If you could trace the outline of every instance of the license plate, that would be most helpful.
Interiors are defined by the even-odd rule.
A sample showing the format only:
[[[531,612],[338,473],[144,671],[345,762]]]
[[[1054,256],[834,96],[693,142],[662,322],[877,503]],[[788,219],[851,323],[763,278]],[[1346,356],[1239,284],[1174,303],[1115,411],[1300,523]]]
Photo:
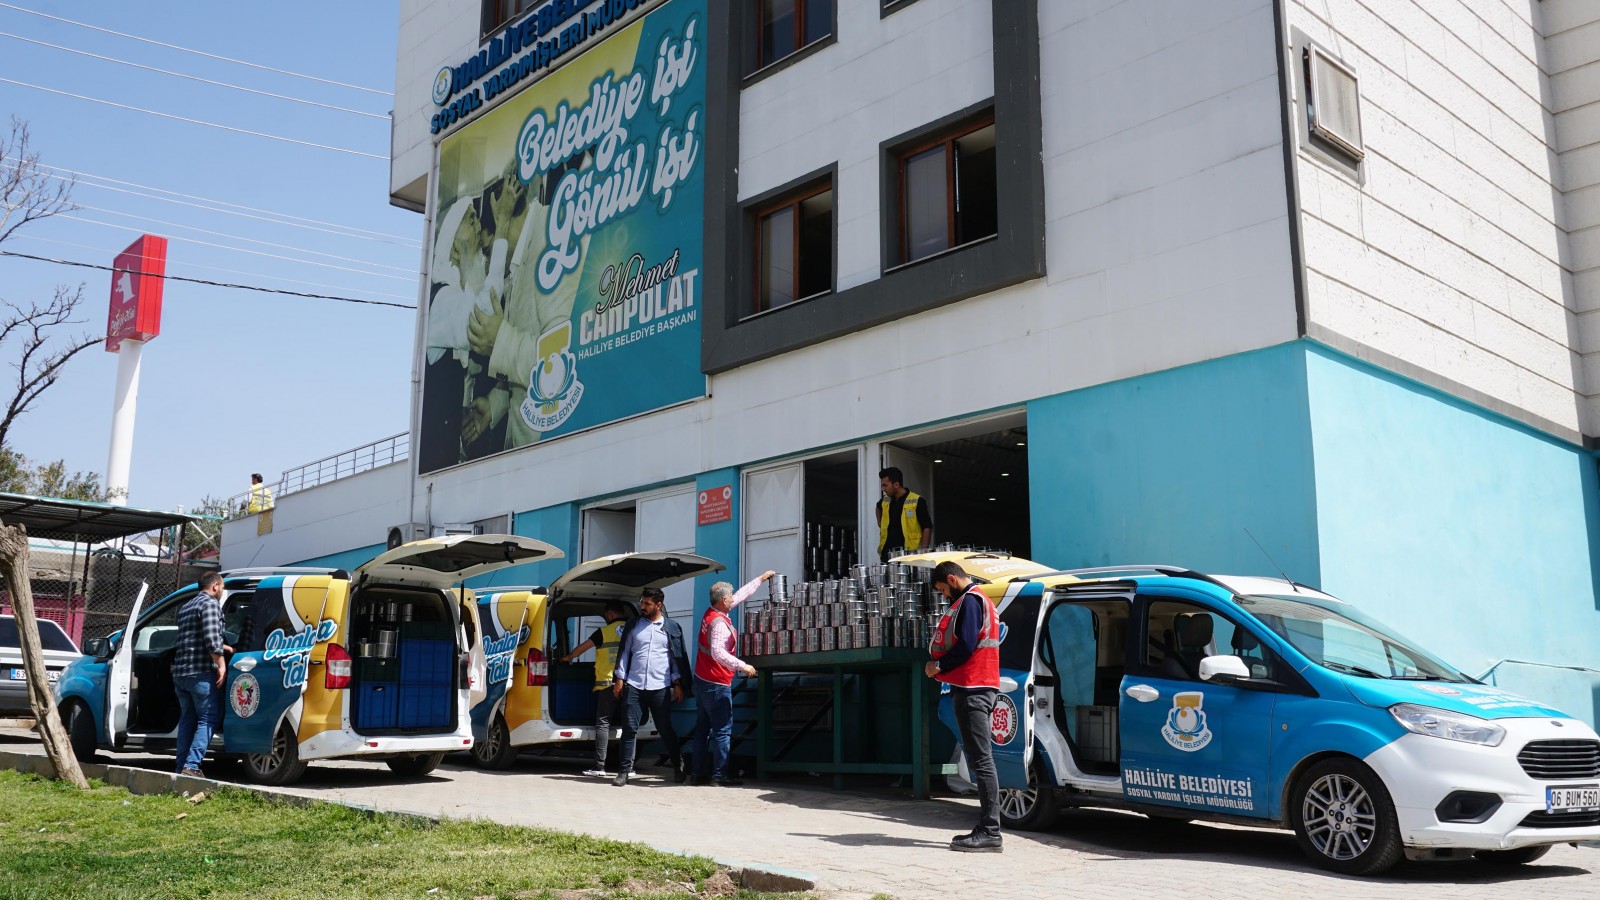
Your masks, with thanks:
[[[1547,812],[1560,812],[1600,810],[1600,785],[1581,785],[1561,788],[1552,787],[1547,788]]]
[[[26,681],[26,670],[21,668],[11,668],[9,671],[9,680],[14,681]],[[52,684],[57,683],[59,672],[51,671],[47,673],[47,681]]]

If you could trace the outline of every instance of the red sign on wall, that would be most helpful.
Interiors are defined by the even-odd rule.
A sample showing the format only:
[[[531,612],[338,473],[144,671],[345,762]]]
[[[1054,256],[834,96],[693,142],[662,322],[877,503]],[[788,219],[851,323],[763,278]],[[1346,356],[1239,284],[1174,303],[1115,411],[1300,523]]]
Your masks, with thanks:
[[[703,490],[698,493],[697,501],[698,513],[698,524],[702,526],[730,521],[732,517],[731,497],[732,493],[730,484]]]
[[[137,239],[114,260],[105,347],[108,352],[116,352],[123,340],[148,341],[159,334],[167,245],[166,238],[146,234]]]

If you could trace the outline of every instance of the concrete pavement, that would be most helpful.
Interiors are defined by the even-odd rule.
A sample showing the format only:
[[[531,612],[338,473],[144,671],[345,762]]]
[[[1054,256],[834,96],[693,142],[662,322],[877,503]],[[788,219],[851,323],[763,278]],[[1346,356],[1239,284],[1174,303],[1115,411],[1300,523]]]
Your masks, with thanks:
[[[525,756],[506,773],[471,769],[459,755],[429,776],[402,780],[381,764],[353,762],[313,763],[303,781],[287,791],[298,795],[395,811],[561,829],[643,842],[666,850],[708,855],[732,866],[748,865],[810,878],[825,897],[844,898],[884,893],[903,899],[961,896],[1001,900],[1058,896],[1122,898],[1138,894],[1280,896],[1333,892],[1362,897],[1563,898],[1600,895],[1600,849],[1559,846],[1536,865],[1501,869],[1475,862],[1406,864],[1381,879],[1345,879],[1310,868],[1289,833],[1223,826],[1154,824],[1141,816],[1108,812],[1070,812],[1047,834],[1009,833],[1003,855],[962,855],[945,849],[950,836],[969,830],[976,816],[975,800],[944,797],[920,803],[888,787],[838,794],[806,779],[730,788],[677,786],[666,770],[648,769],[625,789],[580,774],[582,762]],[[0,728],[0,749],[18,751],[39,747],[31,733]],[[101,754],[108,762],[167,769],[170,759],[132,754]],[[219,765],[213,775],[235,774]]]

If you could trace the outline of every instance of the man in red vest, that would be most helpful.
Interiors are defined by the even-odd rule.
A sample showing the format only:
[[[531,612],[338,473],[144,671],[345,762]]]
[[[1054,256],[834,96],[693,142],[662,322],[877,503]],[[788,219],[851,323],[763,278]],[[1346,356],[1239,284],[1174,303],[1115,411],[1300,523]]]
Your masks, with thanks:
[[[719,786],[737,786],[743,782],[730,778],[727,767],[730,745],[732,711],[731,686],[735,673],[755,676],[755,668],[736,657],[733,652],[737,645],[737,635],[728,612],[752,595],[759,585],[771,578],[776,573],[769,570],[734,592],[729,582],[718,582],[710,589],[710,605],[703,617],[698,636],[698,649],[694,665],[694,692],[698,706],[697,720],[693,735],[694,759],[696,767],[695,784],[713,783]]]
[[[935,567],[932,578],[935,588],[953,604],[939,621],[929,649],[933,659],[925,664],[925,674],[950,686],[963,750],[979,794],[980,818],[973,832],[951,840],[950,849],[967,852],[1002,852],[1002,842],[998,812],[998,780],[992,752],[992,715],[999,687],[999,617],[992,603],[958,564],[950,560]]]

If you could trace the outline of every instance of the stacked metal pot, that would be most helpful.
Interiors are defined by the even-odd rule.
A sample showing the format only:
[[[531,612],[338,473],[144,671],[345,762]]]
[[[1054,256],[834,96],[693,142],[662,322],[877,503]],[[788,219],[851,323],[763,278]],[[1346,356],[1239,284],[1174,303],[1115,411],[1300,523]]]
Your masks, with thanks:
[[[763,606],[745,611],[740,642],[741,655],[752,657],[883,647],[925,647],[937,623],[949,605],[929,582],[931,569],[898,563],[850,566],[848,577],[791,584],[785,575],[774,576],[769,583],[769,598]]]

